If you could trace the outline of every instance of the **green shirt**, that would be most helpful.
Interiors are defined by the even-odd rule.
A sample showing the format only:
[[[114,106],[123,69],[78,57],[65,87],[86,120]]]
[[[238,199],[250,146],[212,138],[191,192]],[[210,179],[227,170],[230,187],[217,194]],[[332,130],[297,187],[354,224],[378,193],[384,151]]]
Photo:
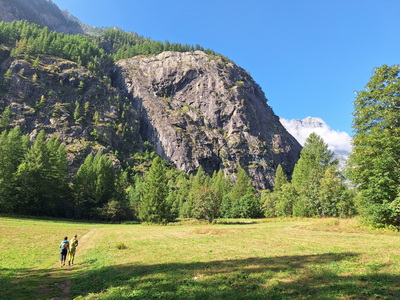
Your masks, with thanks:
[[[70,242],[70,249],[71,251],[75,250],[78,245],[78,240],[74,239],[73,238]]]

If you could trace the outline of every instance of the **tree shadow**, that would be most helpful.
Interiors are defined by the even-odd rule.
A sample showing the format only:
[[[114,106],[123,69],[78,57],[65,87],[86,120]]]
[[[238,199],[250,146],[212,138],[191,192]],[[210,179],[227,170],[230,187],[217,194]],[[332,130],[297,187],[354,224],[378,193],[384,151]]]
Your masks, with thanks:
[[[170,263],[149,265],[139,264],[129,264],[109,266],[88,270],[83,264],[73,274],[71,290],[67,296],[72,298],[80,296],[107,299],[400,299],[399,285],[400,281],[400,276],[378,272],[380,266],[362,275],[341,272],[337,266],[340,261],[353,261],[358,259],[358,254],[344,252],[312,255],[269,257],[261,257],[203,262],[177,263]],[[38,281],[31,278],[32,270],[17,270],[25,276],[19,278],[21,284],[28,286]],[[59,296],[60,290],[53,287],[51,292],[44,290],[34,295],[48,295]],[[71,279],[66,273],[57,277],[58,282]],[[9,286],[13,287],[14,282],[8,282]],[[4,299],[19,299],[10,297]]]
[[[59,288],[67,281],[71,279],[68,270],[63,270],[59,267],[55,268],[40,269],[32,268],[26,268],[14,269],[0,268],[0,290],[1,292],[0,299],[5,300],[10,299],[49,299],[49,295],[56,297],[63,293]]]

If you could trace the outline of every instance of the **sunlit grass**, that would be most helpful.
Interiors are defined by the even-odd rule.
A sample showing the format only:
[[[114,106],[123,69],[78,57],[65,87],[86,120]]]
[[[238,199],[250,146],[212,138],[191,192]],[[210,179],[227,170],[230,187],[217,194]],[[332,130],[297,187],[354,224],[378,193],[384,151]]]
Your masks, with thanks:
[[[164,226],[148,225],[116,225],[4,218],[0,218],[0,261],[1,271],[0,290],[5,291],[5,299],[23,299],[28,295],[39,300],[60,297],[95,299],[324,299],[399,299],[400,265],[399,253],[400,233],[373,231],[360,227],[356,220],[320,219],[305,219],[262,220],[258,222],[251,220],[237,220],[231,224],[217,224],[211,225],[187,221]],[[59,268],[58,246],[62,238],[78,233],[80,244],[76,257],[76,266]]]

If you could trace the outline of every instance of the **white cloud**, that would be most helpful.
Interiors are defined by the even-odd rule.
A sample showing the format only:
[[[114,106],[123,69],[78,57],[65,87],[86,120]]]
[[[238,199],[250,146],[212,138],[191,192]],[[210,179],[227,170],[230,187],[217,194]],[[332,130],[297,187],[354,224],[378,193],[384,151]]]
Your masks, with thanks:
[[[287,120],[280,117],[281,124],[287,129],[287,131],[291,134],[296,138],[301,145],[303,145],[308,136],[313,132],[317,134],[323,138],[326,144],[328,144],[329,149],[336,152],[342,152],[351,153],[351,144],[352,138],[348,133],[331,129],[323,120],[319,118],[308,117],[302,120],[298,119]]]

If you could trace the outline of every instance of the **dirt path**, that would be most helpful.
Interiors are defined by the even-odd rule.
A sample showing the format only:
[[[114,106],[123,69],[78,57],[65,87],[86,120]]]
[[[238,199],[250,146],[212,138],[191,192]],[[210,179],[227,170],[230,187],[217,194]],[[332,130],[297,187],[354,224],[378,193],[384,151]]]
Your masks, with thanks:
[[[63,282],[59,283],[55,283],[56,289],[57,287],[60,294],[60,296],[58,297],[54,297],[49,300],[69,300],[70,298],[70,293],[72,285],[72,280],[70,279],[71,275],[73,269],[69,266],[62,267],[62,271],[63,269],[65,276],[69,278]],[[92,237],[99,229],[91,229],[89,232],[84,235],[79,239],[78,238],[79,244],[79,245],[76,250],[76,255],[80,255],[78,254],[88,248],[89,243],[88,242]],[[58,264],[58,269],[61,269],[59,265]]]

